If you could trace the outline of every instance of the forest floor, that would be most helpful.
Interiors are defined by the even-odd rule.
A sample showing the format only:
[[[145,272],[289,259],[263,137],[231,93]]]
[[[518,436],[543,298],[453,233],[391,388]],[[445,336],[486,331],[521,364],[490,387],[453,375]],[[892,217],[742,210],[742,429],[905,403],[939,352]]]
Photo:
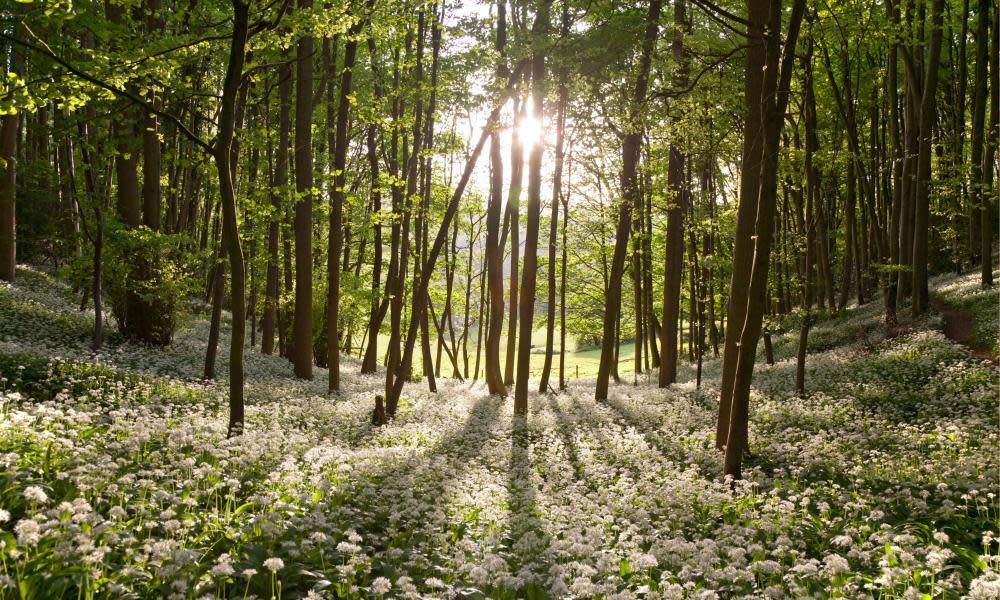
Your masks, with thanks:
[[[989,347],[978,344],[975,338],[975,324],[972,315],[965,310],[955,307],[944,300],[934,298],[931,307],[943,317],[943,333],[949,339],[968,348],[975,357],[996,362]]]
[[[756,366],[750,431],[753,454],[735,491],[723,480],[714,438],[720,360],[706,361],[702,389],[695,387],[693,365],[679,366],[681,383],[663,391],[648,383],[613,385],[608,402],[594,402],[592,378],[574,379],[562,395],[531,395],[528,421],[513,418],[510,402],[489,396],[482,384],[443,379],[435,396],[421,383],[407,384],[397,420],[377,429],[368,420],[384,375],[361,376],[356,359],[344,358],[343,394],[329,398],[322,368],[311,383],[294,379],[286,360],[247,353],[247,432],[226,440],[226,382],[200,382],[208,326],[202,312],[185,318],[173,344],[164,350],[135,346],[110,333],[106,350],[96,357],[88,351],[92,313],[78,311],[70,289],[43,272],[23,267],[16,285],[0,285],[0,597],[214,597],[669,598],[770,597],[995,598],[1000,596],[997,369],[944,336],[948,313],[903,323],[906,333],[886,338],[877,301],[817,323],[810,337],[805,399],[794,395],[796,330],[773,334],[776,364]],[[996,355],[997,295],[970,276],[934,278],[933,296],[971,318],[971,339]],[[218,372],[227,372],[224,337]]]

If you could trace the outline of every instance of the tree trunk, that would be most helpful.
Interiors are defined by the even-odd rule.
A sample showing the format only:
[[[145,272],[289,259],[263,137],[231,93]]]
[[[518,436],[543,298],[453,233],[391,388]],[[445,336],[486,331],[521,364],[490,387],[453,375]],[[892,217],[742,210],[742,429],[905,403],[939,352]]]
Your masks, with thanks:
[[[745,94],[747,110],[735,242],[733,256],[734,267],[730,288],[717,439],[717,445],[726,449],[724,472],[735,479],[740,478],[743,453],[748,444],[749,393],[755,355],[761,329],[766,298],[766,287],[776,199],[778,150],[799,27],[804,9],[804,0],[795,0],[790,18],[789,29],[779,75],[781,6],[766,0],[748,0],[748,11],[750,47],[747,52]]]
[[[628,112],[630,125],[622,143],[622,197],[619,204],[615,243],[604,315],[601,356],[596,384],[595,394],[596,400],[606,400],[616,347],[616,325],[619,319],[622,281],[626,252],[629,241],[632,208],[638,199],[637,170],[642,141],[641,122],[642,107],[645,102],[648,85],[649,73],[658,32],[658,23],[663,0],[650,0],[645,22],[645,30],[637,76]]]
[[[519,276],[520,232],[519,218],[520,214],[520,197],[523,178],[523,146],[520,139],[519,130],[527,103],[523,100],[520,110],[515,102],[511,147],[511,172],[508,196],[507,211],[510,218],[510,238],[511,242],[509,315],[505,361],[504,383],[507,387],[514,383],[514,369],[516,353],[516,339],[518,322]]]
[[[298,39],[296,58],[295,144],[294,149],[296,198],[294,210],[295,272],[295,295],[293,345],[292,355],[295,376],[302,379],[312,379],[313,353],[313,317],[312,313],[313,257],[312,251],[313,169],[312,143],[313,41],[311,35],[305,35]],[[304,12],[311,10],[313,0],[298,0],[298,9]]]
[[[917,171],[916,206],[914,221],[913,250],[913,294],[911,311],[914,316],[922,315],[928,308],[928,246],[932,137],[936,112],[936,92],[938,77],[938,66],[942,42],[943,0],[933,0],[932,7],[930,39],[924,84],[920,105],[920,135]]]
[[[560,67],[558,87],[558,97],[556,111],[556,126],[557,132],[549,233],[546,337],[544,362],[539,384],[539,392],[544,393],[548,390],[554,349],[556,301],[556,278],[557,252],[559,229],[559,209],[562,193],[562,175],[564,159],[565,115],[568,98],[566,67]],[[561,39],[568,37],[570,25],[568,5],[563,4],[561,22]]]
[[[243,394],[244,376],[243,353],[246,321],[245,274],[244,258],[237,227],[238,223],[234,183],[236,159],[232,151],[232,146],[236,121],[236,101],[245,59],[249,22],[249,5],[241,0],[232,0],[234,22],[227,68],[222,90],[222,97],[218,122],[219,129],[214,150],[214,157],[220,182],[220,194],[223,217],[223,238],[230,261],[232,308],[232,325],[230,355],[229,407],[230,411],[228,430],[230,436],[242,433],[244,422],[244,399]]]
[[[147,111],[144,115],[142,142],[143,167],[142,198],[142,213],[143,223],[153,231],[160,230],[161,212],[161,153],[159,120],[155,114]],[[147,20],[146,25],[147,33],[152,36],[162,35],[164,24],[161,14],[162,0],[146,0]],[[162,99],[156,92],[151,90],[145,95],[149,104],[159,109],[162,105]]]
[[[817,238],[817,231],[822,223],[822,217],[814,214],[822,212],[817,168],[813,163],[818,147],[816,103],[814,92],[812,64],[812,46],[810,42],[808,54],[802,59],[804,78],[804,99],[802,107],[802,118],[806,132],[806,142],[804,160],[806,187],[804,195],[805,207],[805,216],[800,225],[805,229],[798,232],[806,237],[801,304],[802,313],[797,353],[795,387],[796,391],[800,397],[805,397],[805,366],[809,335],[813,318],[812,309],[814,298],[814,274],[812,265],[822,251],[823,245]]]
[[[212,270],[211,285],[211,309],[210,325],[203,376],[207,380],[215,380],[215,367],[221,328],[221,321],[224,298],[226,270],[225,266],[226,254],[226,245],[223,241],[216,257],[216,263]]]
[[[1000,6],[994,14],[992,33],[993,48],[990,57],[990,123],[983,165],[983,201],[980,206],[983,216],[981,220],[983,225],[980,231],[981,273],[981,283],[984,288],[993,286],[993,225],[992,208],[996,195],[994,180],[996,169],[1000,166],[995,162],[1000,131]]]
[[[489,296],[489,320],[486,338],[484,377],[490,394],[506,396],[506,389],[501,371],[499,353],[503,322],[503,282],[502,249],[500,241],[500,222],[503,186],[503,163],[498,132],[493,131],[490,137],[490,185],[486,221],[486,277]],[[498,0],[497,5],[496,45],[500,59],[497,66],[497,78],[503,77],[506,68],[504,53],[506,41],[506,0]]]
[[[333,150],[333,186],[329,189],[330,203],[330,225],[328,255],[328,285],[326,327],[329,377],[328,382],[328,392],[340,392],[340,356],[338,338],[339,327],[340,271],[339,259],[343,250],[343,215],[345,195],[348,136],[348,122],[350,114],[350,96],[352,92],[353,72],[357,48],[357,39],[364,21],[358,18],[348,31],[337,106],[335,134],[328,141]],[[327,74],[331,79],[328,89],[327,108],[328,121],[333,115],[332,107],[334,87],[332,83],[334,64]],[[377,181],[373,180],[372,185],[377,185]]]
[[[561,243],[560,284],[560,349],[559,372],[559,390],[566,390],[565,362],[566,354],[566,288],[567,266],[567,225],[569,217],[569,194],[562,194],[563,212],[561,238]]]
[[[517,370],[515,384],[514,415],[526,415],[528,408],[528,389],[535,304],[542,175],[541,169],[545,142],[539,138],[532,147],[529,156],[529,181],[524,261],[520,292],[519,308]],[[545,54],[537,50],[532,56],[531,75],[534,117],[540,126],[544,118],[543,102],[545,95]],[[532,29],[535,36],[546,36],[548,29],[551,0],[542,0],[539,4]]]
[[[989,0],[979,0],[977,8],[975,80],[974,84],[971,134],[970,145],[971,154],[970,165],[970,204],[972,217],[970,221],[970,236],[975,242],[972,246],[972,259],[982,250],[989,248],[981,245],[982,232],[991,228],[988,210],[983,210],[987,204],[984,180],[985,173],[993,168],[991,164],[985,164],[983,160],[984,140],[986,133],[986,102],[988,91],[989,36],[990,4]],[[983,284],[992,276],[992,270],[984,267],[981,271]],[[982,257],[984,263],[989,264],[991,251],[987,251]]]
[[[278,70],[279,109],[278,130],[278,147],[270,196],[273,213],[270,217],[268,228],[268,257],[265,287],[265,302],[262,323],[261,351],[265,354],[273,354],[276,317],[279,299],[279,230],[284,213],[281,201],[281,195],[287,185],[289,140],[291,125],[290,113],[292,82],[293,76],[290,64],[285,63]]]
[[[3,162],[3,173],[0,179],[0,279],[11,282],[15,281],[16,265],[16,213],[15,209],[16,187],[16,157],[19,114],[0,116],[0,158]]]
[[[687,183],[685,175],[685,164],[686,158],[679,145],[680,141],[676,138],[670,145],[668,168],[668,195],[670,202],[667,219],[666,246],[664,268],[663,315],[663,326],[661,341],[662,353],[658,381],[659,387],[663,388],[675,382],[678,357],[678,319],[680,307],[681,274],[684,243],[683,223],[687,200]],[[683,66],[685,53],[683,43],[685,16],[685,6],[683,0],[675,0],[674,13],[673,58],[679,64],[674,73],[673,87],[679,91],[687,87],[687,73]],[[676,114],[672,117],[676,120],[681,116]]]

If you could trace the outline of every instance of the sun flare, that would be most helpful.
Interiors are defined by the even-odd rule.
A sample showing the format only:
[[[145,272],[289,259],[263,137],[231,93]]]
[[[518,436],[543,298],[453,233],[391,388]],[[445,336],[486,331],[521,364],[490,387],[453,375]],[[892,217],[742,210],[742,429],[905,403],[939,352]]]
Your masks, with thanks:
[[[525,116],[520,121],[516,129],[517,136],[521,142],[526,147],[532,147],[542,140],[543,132],[543,125],[538,119],[532,116]]]

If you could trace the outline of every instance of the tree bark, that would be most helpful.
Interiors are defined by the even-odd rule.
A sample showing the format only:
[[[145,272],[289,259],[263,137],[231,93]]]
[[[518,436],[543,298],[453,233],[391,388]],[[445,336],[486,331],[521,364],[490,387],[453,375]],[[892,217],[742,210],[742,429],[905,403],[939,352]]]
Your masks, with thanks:
[[[557,132],[553,178],[553,185],[549,233],[547,302],[546,339],[544,362],[539,384],[539,393],[544,393],[548,390],[554,349],[556,302],[556,273],[559,226],[559,206],[562,199],[562,181],[564,157],[566,105],[568,101],[568,92],[565,67],[560,67],[558,87],[558,96],[556,112],[556,126]],[[562,7],[561,26],[561,39],[568,37],[570,25],[568,5],[564,3]]]
[[[520,197],[523,178],[523,146],[520,139],[519,130],[527,104],[524,100],[519,110],[515,99],[514,118],[511,145],[511,174],[508,195],[507,212],[510,218],[510,237],[511,243],[510,266],[510,285],[509,312],[504,380],[505,386],[514,384],[514,371],[516,352],[516,337],[518,330],[519,268],[520,242]]]
[[[993,228],[992,207],[996,197],[996,188],[993,183],[996,171],[1000,166],[996,162],[997,147],[1000,142],[1000,6],[995,10],[991,34],[993,46],[990,55],[990,122],[983,166],[983,178],[984,200],[981,205],[983,226],[980,231],[981,273],[981,284],[984,288],[993,286]]]
[[[304,35],[297,41],[296,64],[295,138],[294,154],[296,199],[294,207],[295,277],[295,294],[293,344],[292,356],[295,376],[302,379],[312,379],[313,353],[313,317],[312,313],[313,257],[312,250],[313,162],[312,149],[313,41],[311,35]],[[312,0],[298,0],[298,10],[307,11],[312,8]]]
[[[234,22],[229,55],[220,106],[218,136],[213,152],[220,183],[220,193],[223,218],[223,241],[226,245],[230,262],[232,307],[232,324],[230,354],[229,406],[230,410],[228,432],[230,436],[242,433],[244,422],[244,376],[243,353],[246,322],[245,273],[244,258],[238,233],[238,220],[234,185],[235,159],[232,149],[236,119],[236,102],[245,59],[249,25],[249,4],[239,0],[232,0]]]
[[[275,332],[276,316],[279,300],[279,230],[284,214],[281,197],[287,184],[289,139],[291,126],[290,110],[293,73],[290,64],[283,64],[278,70],[278,90],[279,106],[277,155],[275,159],[274,178],[271,188],[270,199],[272,210],[268,227],[268,258],[265,288],[265,302],[262,323],[261,351],[265,354],[273,354]]]
[[[330,197],[330,226],[328,256],[328,285],[326,331],[329,376],[328,392],[340,392],[339,312],[340,294],[340,271],[339,259],[343,250],[343,215],[345,195],[348,136],[348,122],[350,115],[350,98],[353,82],[353,72],[357,49],[357,39],[363,25],[363,20],[359,19],[353,23],[348,32],[337,107],[335,133],[328,142],[333,147],[333,184],[329,191]],[[329,104],[333,102],[333,86],[331,82],[328,97],[328,115],[333,116]],[[334,73],[328,73],[332,80]],[[378,183],[373,181],[373,187]]]
[[[486,339],[484,376],[490,393],[504,397],[507,393],[500,366],[500,342],[503,324],[503,280],[502,249],[500,241],[500,222],[503,186],[503,163],[498,132],[494,131],[490,135],[490,186],[486,222],[486,276],[489,295],[489,320]],[[497,0],[496,46],[500,58],[497,65],[497,78],[504,76],[506,69],[505,55],[506,35],[506,0]]]
[[[678,325],[680,306],[682,259],[684,244],[684,217],[687,211],[687,180],[685,176],[686,157],[679,145],[682,141],[676,138],[671,142],[668,163],[668,195],[670,203],[667,215],[666,247],[664,265],[663,312],[663,326],[661,334],[661,357],[658,384],[661,389],[675,382],[678,357]],[[672,80],[674,89],[681,90],[687,87],[687,72],[684,66],[685,54],[683,43],[686,19],[684,0],[674,0],[674,29],[672,49],[674,61],[678,63]],[[672,117],[676,122],[681,117],[676,111]]]
[[[795,0],[789,22],[789,29],[779,73],[781,14],[781,4],[764,0],[748,0],[748,11],[750,47],[747,51],[745,95],[747,109],[739,203],[733,259],[734,264],[729,297],[718,428],[716,444],[726,449],[724,472],[735,479],[740,479],[743,454],[748,442],[749,395],[754,359],[762,325],[775,209],[778,150],[799,28],[804,10],[804,0]]]
[[[626,252],[629,241],[632,208],[638,199],[637,171],[642,141],[642,110],[648,87],[649,73],[658,32],[662,0],[650,0],[645,22],[645,29],[636,81],[628,111],[627,132],[622,143],[622,195],[618,211],[615,246],[613,255],[603,324],[601,356],[595,390],[595,399],[607,400],[609,381],[615,357],[616,343],[616,325],[619,319],[622,281]]]
[[[544,140],[538,139],[532,147],[529,156],[529,181],[524,261],[520,292],[519,308],[517,369],[513,410],[515,415],[526,415],[528,408],[528,389],[535,305],[542,176],[541,168],[544,151]],[[540,128],[544,120],[545,74],[545,54],[537,49],[532,56],[531,75],[534,117]],[[548,31],[551,0],[542,0],[538,5],[538,10],[532,27],[534,35],[545,36]]]
[[[3,175],[0,179],[0,279],[11,282],[15,281],[16,271],[16,216],[15,205],[16,193],[17,137],[19,115],[13,114],[0,117],[0,158],[3,162]]]
[[[977,8],[975,77],[973,97],[972,124],[970,142],[970,203],[972,219],[970,221],[970,237],[975,242],[972,246],[973,259],[983,248],[981,242],[983,229],[991,229],[988,210],[984,210],[987,204],[984,174],[993,167],[984,163],[984,140],[986,133],[986,105],[988,89],[989,36],[990,4],[989,0],[979,0]],[[981,268],[981,279],[984,284],[992,275],[992,269]],[[983,262],[989,264],[990,251],[982,255]]]
[[[920,105],[920,135],[917,171],[916,206],[914,221],[913,250],[913,294],[911,309],[913,316],[922,315],[928,308],[928,248],[932,137],[936,114],[936,93],[942,40],[943,0],[933,0],[932,6],[930,39],[924,84]]]

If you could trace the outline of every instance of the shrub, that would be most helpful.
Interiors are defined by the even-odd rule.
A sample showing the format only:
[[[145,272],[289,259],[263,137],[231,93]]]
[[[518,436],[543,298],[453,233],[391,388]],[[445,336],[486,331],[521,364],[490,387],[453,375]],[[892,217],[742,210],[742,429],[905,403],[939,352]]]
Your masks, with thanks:
[[[110,232],[105,270],[105,283],[113,313],[124,336],[135,341],[161,346],[169,344],[177,325],[177,311],[182,301],[192,290],[192,280],[183,265],[189,264],[184,236],[158,233],[144,227],[132,229],[113,227]]]

